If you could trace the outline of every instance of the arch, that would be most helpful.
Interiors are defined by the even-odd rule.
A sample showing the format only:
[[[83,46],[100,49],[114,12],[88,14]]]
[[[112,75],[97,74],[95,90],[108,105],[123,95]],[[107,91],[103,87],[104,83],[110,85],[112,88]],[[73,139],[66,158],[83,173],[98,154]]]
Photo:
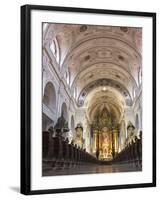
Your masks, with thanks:
[[[83,103],[87,97],[87,95],[96,88],[104,86],[106,87],[107,86],[111,88],[113,88],[117,90],[124,98],[126,102],[126,104],[128,103],[132,104],[132,99],[129,92],[122,84],[117,81],[109,79],[98,79],[94,81],[93,81],[83,88],[82,89],[77,99],[77,105],[79,106],[81,106],[82,102],[83,99]],[[79,104],[80,101],[80,105]]]
[[[61,117],[63,114],[63,116],[67,122],[68,120],[68,115],[67,106],[65,102],[64,101],[61,107]]]
[[[51,111],[55,112],[56,104],[56,92],[54,87],[52,83],[50,82],[48,82],[45,87],[44,91],[43,102]]]

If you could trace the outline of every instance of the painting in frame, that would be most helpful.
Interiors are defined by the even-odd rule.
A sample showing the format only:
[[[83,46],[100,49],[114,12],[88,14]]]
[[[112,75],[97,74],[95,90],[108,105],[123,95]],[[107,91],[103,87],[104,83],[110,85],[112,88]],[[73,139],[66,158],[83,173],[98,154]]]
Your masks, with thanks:
[[[36,194],[101,190],[144,187],[151,187],[156,186],[156,13],[112,10],[31,5],[23,5],[21,9],[21,194]]]

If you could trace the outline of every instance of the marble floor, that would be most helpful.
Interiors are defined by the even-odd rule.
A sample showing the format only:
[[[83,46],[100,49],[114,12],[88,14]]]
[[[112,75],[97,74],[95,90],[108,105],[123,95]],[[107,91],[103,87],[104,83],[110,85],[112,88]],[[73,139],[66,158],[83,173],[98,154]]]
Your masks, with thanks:
[[[49,169],[43,169],[42,175],[45,176],[68,175],[82,174],[103,173],[107,173],[124,172],[129,172],[142,171],[142,169],[141,167],[137,167],[133,164],[123,164],[105,165],[99,165],[93,164],[95,165],[82,165],[74,167],[57,168]]]

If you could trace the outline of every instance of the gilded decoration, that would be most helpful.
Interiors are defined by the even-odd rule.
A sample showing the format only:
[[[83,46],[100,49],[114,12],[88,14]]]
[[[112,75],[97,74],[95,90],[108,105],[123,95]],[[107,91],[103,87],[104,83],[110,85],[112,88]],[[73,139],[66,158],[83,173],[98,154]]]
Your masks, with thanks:
[[[107,109],[105,108],[104,108],[101,113],[97,115],[93,125],[93,145],[92,150],[96,157],[100,160],[111,160],[115,155],[118,151],[118,124],[116,124],[113,120],[111,115],[109,114]]]

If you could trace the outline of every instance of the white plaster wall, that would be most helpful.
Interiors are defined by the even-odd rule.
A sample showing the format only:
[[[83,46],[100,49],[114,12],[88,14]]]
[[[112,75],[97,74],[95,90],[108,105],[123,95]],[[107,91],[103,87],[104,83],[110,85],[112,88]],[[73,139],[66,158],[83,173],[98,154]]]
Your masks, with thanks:
[[[51,82],[53,85],[55,89],[56,95],[56,103],[55,108],[56,108],[54,113],[50,110],[45,109],[45,106],[43,106],[43,112],[52,120],[56,123],[57,119],[61,116],[62,108],[62,104],[65,103],[67,107],[67,114],[68,112],[67,119],[69,127],[70,129],[71,127],[71,118],[73,115],[75,121],[75,112],[76,108],[77,108],[74,100],[69,86],[64,78],[62,73],[60,72],[60,68],[57,63],[55,59],[52,60],[51,54],[50,50],[48,46],[45,46],[43,52],[43,65],[42,70],[43,68],[43,94],[44,96],[44,91],[46,86],[48,82]],[[76,126],[76,122],[75,122],[75,126]]]

